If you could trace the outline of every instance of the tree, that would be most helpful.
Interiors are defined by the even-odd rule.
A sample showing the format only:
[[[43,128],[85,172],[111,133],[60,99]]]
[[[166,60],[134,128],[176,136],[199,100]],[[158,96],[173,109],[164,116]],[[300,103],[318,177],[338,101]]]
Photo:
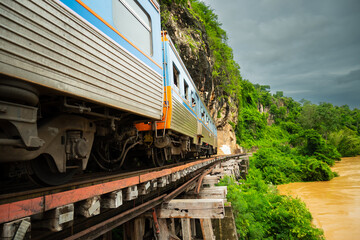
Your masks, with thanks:
[[[339,115],[331,103],[320,103],[316,110],[316,114],[315,118],[316,122],[316,127],[319,132],[327,139],[329,133],[338,129],[340,125],[340,120]]]
[[[283,91],[276,91],[276,93],[274,95],[275,98],[279,98],[283,97]]]
[[[312,103],[308,101],[304,103],[303,102],[303,107],[300,114],[298,121],[303,128],[306,129],[311,129],[315,127],[316,125],[316,105],[312,104],[310,104]]]

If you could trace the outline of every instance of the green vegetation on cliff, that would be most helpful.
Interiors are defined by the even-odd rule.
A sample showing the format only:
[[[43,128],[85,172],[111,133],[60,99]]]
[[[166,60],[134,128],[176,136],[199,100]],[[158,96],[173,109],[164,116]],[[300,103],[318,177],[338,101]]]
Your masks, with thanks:
[[[222,29],[216,14],[207,6],[203,3],[199,1],[195,0],[191,0],[191,8],[189,8],[189,11],[204,24],[209,43],[210,49],[211,51],[213,64],[212,65],[212,76],[216,81],[222,83],[217,87],[224,91],[229,96],[235,97],[241,95],[241,81],[242,79],[239,71],[240,67],[233,59],[233,53],[232,49],[227,44],[227,36],[226,32]]]
[[[284,97],[282,93],[270,94],[268,86],[255,85],[253,92],[247,94],[255,96],[256,106],[250,104],[239,111],[239,119],[238,123],[235,127],[238,143],[246,148],[268,146],[274,139],[266,134],[271,128],[278,127],[286,131],[288,139],[285,139],[291,146],[299,149],[299,154],[306,156],[316,156],[322,159],[324,154],[331,154],[325,160],[331,167],[334,160],[338,160],[342,156],[354,156],[360,153],[360,115],[360,109],[350,110],[348,106],[334,106],[329,103],[322,103],[317,105],[304,100],[302,104],[288,97]],[[262,108],[262,113],[258,112]]]

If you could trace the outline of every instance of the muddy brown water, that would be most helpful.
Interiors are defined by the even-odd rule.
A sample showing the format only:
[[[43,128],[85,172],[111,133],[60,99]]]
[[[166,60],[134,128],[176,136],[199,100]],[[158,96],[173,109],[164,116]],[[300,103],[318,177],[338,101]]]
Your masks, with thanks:
[[[301,198],[306,204],[314,219],[313,221],[315,225],[323,229],[327,240],[356,240],[360,239],[360,156],[355,157],[344,158],[339,162],[331,169],[341,175],[327,182],[308,182],[292,183],[278,186],[280,193],[286,195],[290,195]]]

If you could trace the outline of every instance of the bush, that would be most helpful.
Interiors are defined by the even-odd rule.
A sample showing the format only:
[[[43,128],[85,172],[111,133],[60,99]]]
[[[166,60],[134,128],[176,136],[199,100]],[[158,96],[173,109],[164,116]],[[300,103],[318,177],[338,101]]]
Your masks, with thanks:
[[[240,111],[239,112],[239,116],[238,123],[236,126],[236,134],[238,143],[244,143],[245,146],[253,146],[255,141],[264,137],[264,131],[267,126],[266,115],[262,114],[257,111],[257,109],[251,108],[245,108]]]
[[[303,179],[305,181],[326,181],[330,180],[334,177],[334,173],[331,170],[329,166],[325,163],[316,159],[317,158],[310,158],[305,161],[305,164],[302,165]]]
[[[320,134],[312,129],[304,130],[297,134],[292,135],[290,142],[293,146],[297,146],[301,154],[309,156],[316,156],[323,160],[331,166],[332,166],[335,160],[340,160],[341,155],[333,145],[327,144]]]
[[[302,129],[300,125],[292,122],[286,121],[288,122],[282,122],[279,124],[281,128],[285,130],[290,134],[296,134],[300,132],[301,130]]]
[[[250,169],[247,180],[238,185],[233,179],[226,177],[221,181],[220,185],[224,185],[228,186],[227,200],[231,202],[234,214],[237,231],[240,239],[324,239],[322,230],[315,227],[311,224],[312,217],[310,213],[306,208],[305,204],[298,199],[279,195],[276,189],[273,185],[267,185],[263,179],[260,171],[256,169]]]
[[[292,182],[297,181],[301,181],[301,169],[297,159],[293,158],[287,154],[283,152],[277,147],[271,147],[267,148],[261,148],[255,153],[250,162],[252,166],[260,170],[262,174],[265,181],[269,183],[276,184],[280,184]],[[280,147],[286,151],[290,150],[285,147]]]
[[[340,131],[331,133],[329,136],[329,142],[335,146],[339,152],[343,157],[348,157],[355,156],[359,154],[360,154],[360,137],[358,136],[357,136],[356,132],[351,130],[347,128],[345,128],[341,130]]]
[[[311,156],[303,156],[299,150],[291,148],[286,144],[275,143],[271,146],[261,148],[252,156],[250,163],[250,167],[258,169],[267,183],[278,184],[282,184],[291,182],[306,181],[325,181],[330,180],[335,176],[330,167],[335,161],[321,153],[316,152]]]

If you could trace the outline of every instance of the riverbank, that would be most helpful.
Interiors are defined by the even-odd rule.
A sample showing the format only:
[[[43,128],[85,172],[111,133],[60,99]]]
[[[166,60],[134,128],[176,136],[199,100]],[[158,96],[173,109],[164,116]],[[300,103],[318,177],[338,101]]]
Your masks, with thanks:
[[[278,189],[281,194],[294,196],[298,196],[301,200],[305,202],[313,217],[315,225],[323,229],[327,240],[333,240],[337,239],[348,240],[359,239],[360,233],[360,156],[354,157],[342,158],[342,161],[338,162],[331,169],[341,175],[329,181],[321,182],[299,182],[282,185],[278,185]]]

